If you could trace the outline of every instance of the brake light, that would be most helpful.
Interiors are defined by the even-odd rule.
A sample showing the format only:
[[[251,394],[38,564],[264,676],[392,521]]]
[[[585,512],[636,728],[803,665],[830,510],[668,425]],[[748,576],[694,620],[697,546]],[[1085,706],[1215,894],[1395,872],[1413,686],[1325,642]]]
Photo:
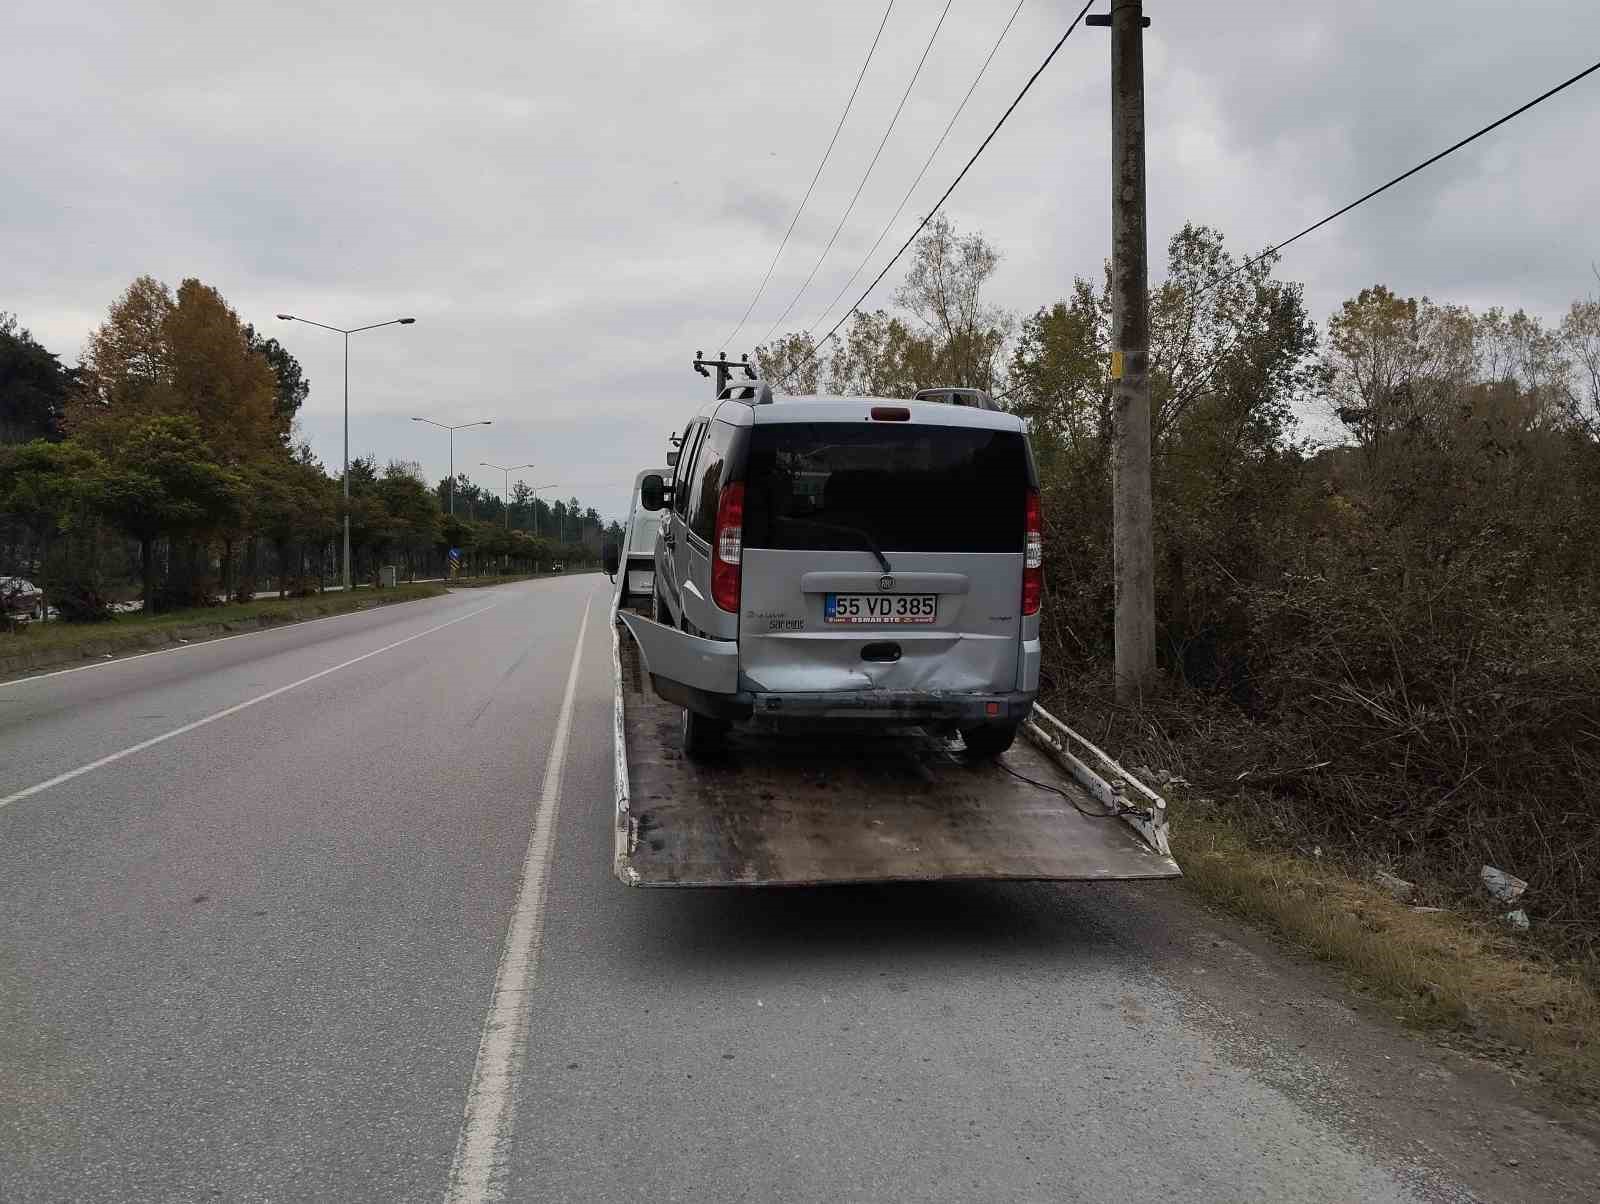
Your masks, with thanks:
[[[1022,613],[1026,616],[1038,613],[1041,606],[1043,582],[1042,512],[1038,490],[1030,489],[1027,493],[1025,508],[1025,555],[1022,594]]]
[[[741,589],[742,525],[745,486],[743,482],[735,482],[722,487],[714,531],[711,581],[713,602],[724,611],[737,614]]]
[[[871,409],[870,413],[872,420],[881,421],[910,421],[910,410],[906,407],[900,407],[878,406]]]

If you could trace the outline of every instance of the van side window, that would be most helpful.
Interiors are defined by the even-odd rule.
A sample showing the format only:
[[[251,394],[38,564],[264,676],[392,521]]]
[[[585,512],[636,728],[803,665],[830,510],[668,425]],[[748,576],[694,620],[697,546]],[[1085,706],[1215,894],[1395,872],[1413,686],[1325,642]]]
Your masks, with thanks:
[[[728,453],[738,429],[724,421],[710,422],[687,489],[693,495],[688,520],[691,532],[708,543],[713,539],[722,482]]]
[[[694,424],[687,432],[681,447],[673,485],[672,509],[680,516],[687,514],[687,502],[694,478],[693,464],[706,423],[702,421]]]

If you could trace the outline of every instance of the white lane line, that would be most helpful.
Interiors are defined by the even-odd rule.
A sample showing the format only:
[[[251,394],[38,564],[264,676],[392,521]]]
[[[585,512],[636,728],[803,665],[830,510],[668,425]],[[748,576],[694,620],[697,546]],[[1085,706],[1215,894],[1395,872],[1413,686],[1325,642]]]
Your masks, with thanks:
[[[22,677],[0,682],[0,689],[69,674],[119,665],[156,656],[185,651],[242,638],[276,633],[308,627],[319,623],[363,615],[369,615],[397,604],[385,603],[376,608],[366,608],[320,618],[279,624],[258,630],[211,638],[202,638],[175,647],[104,659],[86,665]],[[221,621],[227,621],[225,614]],[[428,600],[420,598],[415,601]]]
[[[0,809],[149,748],[220,720],[348,667],[487,612],[497,606],[498,602],[345,661],[157,736],[141,742],[0,799]]]
[[[447,1204],[478,1204],[504,1198],[515,1109],[515,1078],[524,1058],[528,1032],[527,1000],[535,986],[544,919],[544,904],[560,804],[560,793],[576,688],[590,609],[586,602],[523,865],[519,889],[503,945],[489,1011],[485,1019],[446,1196]]]

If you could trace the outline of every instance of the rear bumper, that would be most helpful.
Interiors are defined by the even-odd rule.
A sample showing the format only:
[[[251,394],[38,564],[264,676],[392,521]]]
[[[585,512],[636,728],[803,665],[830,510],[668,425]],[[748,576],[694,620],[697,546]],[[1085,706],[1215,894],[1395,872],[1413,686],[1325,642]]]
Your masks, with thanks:
[[[738,720],[752,717],[881,721],[904,723],[945,723],[960,726],[1014,726],[1028,717],[1037,690],[989,691],[949,691],[922,689],[852,689],[817,691],[773,692],[754,688],[750,679],[740,672],[738,642],[695,637],[622,610],[619,615],[639,645],[653,689],[663,699],[711,718]]]
[[[903,691],[861,691],[782,693],[743,691],[733,694],[715,694],[683,687],[656,679],[654,684],[659,695],[704,715],[726,719],[771,718],[860,720],[909,723],[951,723],[960,726],[1014,726],[1026,718],[1032,708],[1036,694],[1029,692],[971,693],[949,694]]]

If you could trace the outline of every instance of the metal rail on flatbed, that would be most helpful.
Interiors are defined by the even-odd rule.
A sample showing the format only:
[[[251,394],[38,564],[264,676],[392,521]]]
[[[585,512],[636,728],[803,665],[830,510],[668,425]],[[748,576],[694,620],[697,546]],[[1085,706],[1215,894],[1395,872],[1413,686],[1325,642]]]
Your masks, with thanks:
[[[801,885],[827,883],[974,879],[1071,880],[1162,878],[1180,874],[1167,842],[1165,801],[1050,714],[1036,707],[1021,741],[998,763],[966,760],[958,743],[914,729],[843,734],[836,728],[737,728],[723,757],[702,762],[686,759],[678,748],[680,709],[656,697],[640,662],[639,649],[613,609],[615,785],[614,869],[621,882],[639,886]]]

